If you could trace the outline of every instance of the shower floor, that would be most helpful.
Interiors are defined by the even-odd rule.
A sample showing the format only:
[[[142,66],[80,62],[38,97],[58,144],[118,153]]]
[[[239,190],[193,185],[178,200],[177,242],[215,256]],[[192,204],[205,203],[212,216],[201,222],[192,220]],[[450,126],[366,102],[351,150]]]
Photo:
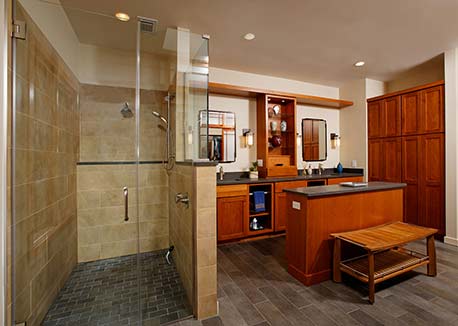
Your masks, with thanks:
[[[140,265],[141,275],[139,284],[137,274],[137,260],[136,255],[125,256],[78,264],[73,271],[50,308],[43,322],[43,326],[60,325],[140,325],[140,317],[139,310],[141,305],[142,325],[160,325],[192,316],[192,310],[187,300],[186,294],[174,264],[168,265],[165,259],[166,250],[162,250],[140,254]]]

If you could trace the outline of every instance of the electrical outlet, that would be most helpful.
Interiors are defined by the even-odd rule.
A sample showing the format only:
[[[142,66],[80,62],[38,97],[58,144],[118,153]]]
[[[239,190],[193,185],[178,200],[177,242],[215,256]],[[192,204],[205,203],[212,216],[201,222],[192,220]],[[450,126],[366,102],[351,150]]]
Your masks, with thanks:
[[[292,201],[292,208],[297,210],[301,210],[301,203],[296,201]]]
[[[257,161],[258,167],[263,167],[263,160],[262,159],[258,159]]]

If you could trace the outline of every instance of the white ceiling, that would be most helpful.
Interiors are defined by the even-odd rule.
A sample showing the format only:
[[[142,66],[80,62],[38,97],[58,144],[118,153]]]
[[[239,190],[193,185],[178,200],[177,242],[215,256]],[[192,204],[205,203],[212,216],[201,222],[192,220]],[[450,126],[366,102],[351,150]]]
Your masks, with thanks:
[[[168,27],[187,27],[194,33],[210,35],[210,66],[256,73],[336,86],[355,78],[364,77],[387,81],[453,47],[458,47],[458,0],[261,0],[61,0],[62,5],[108,14],[120,11],[128,13],[131,17],[142,16],[158,19],[161,31]],[[81,42],[97,44],[113,47],[135,47],[135,32],[131,22],[125,25],[108,23],[109,18],[78,19],[66,10]],[[256,33],[256,40],[249,42],[244,40],[243,35],[248,32]],[[363,59],[367,65],[362,68],[355,68],[352,63]]]

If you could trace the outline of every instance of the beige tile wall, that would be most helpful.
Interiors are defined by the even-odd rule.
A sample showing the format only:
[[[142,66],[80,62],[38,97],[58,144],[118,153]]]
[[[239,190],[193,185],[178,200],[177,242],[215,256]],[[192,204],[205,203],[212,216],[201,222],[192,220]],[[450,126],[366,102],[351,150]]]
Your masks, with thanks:
[[[174,260],[190,302],[192,305],[194,298],[194,281],[193,258],[194,254],[193,249],[193,204],[188,208],[183,204],[175,204],[175,197],[176,193],[182,193],[187,192],[190,199],[193,200],[193,171],[191,165],[187,165],[177,164],[169,174],[169,224],[170,244],[176,246],[173,254]]]
[[[195,166],[193,170],[194,186],[194,207],[193,207],[195,219],[195,254],[196,260],[194,268],[195,272],[195,314],[200,319],[208,318],[217,314],[217,262],[216,257],[217,249],[216,226],[216,187],[215,166]]]
[[[169,205],[170,243],[175,246],[174,256],[175,262],[190,301],[194,309],[194,313],[198,319],[204,319],[217,314],[216,255],[216,182],[214,166],[195,166],[184,164],[177,164],[169,175]],[[192,204],[188,209],[182,204],[177,205],[174,201],[175,194],[179,192],[188,192]]]
[[[168,185],[167,174],[160,164],[139,164],[139,181],[138,196],[136,189],[136,164],[121,164],[119,165],[78,165],[77,173],[78,177],[78,261],[83,262],[137,253],[138,241],[138,233],[140,240],[140,252],[144,252],[166,248],[169,242],[168,232],[169,228],[167,207],[168,203]],[[124,222],[125,210],[123,192],[124,187],[129,187],[129,220]],[[138,212],[137,214],[137,197],[139,201]],[[137,227],[138,219],[140,232]]]
[[[135,118],[123,118],[120,111],[126,101],[135,115],[135,90],[131,88],[105,86],[82,84],[80,100],[81,120],[81,138],[80,161],[85,162],[116,161],[131,161],[136,159]],[[157,126],[166,127],[150,113],[154,110],[166,116],[166,103],[163,98],[168,94],[163,91],[142,90],[140,94],[141,105],[140,110],[140,161],[161,161],[164,155],[165,145],[165,129]]]
[[[27,321],[27,325],[39,325],[50,305],[75,265],[77,260],[76,181],[76,163],[78,159],[79,141],[78,82],[67,66],[23,9],[18,4],[17,17],[27,22],[27,40],[17,41],[16,106],[16,127],[14,152],[16,157],[15,171],[13,188],[15,199],[14,211],[15,215],[14,225],[15,247],[14,255],[15,267],[15,287],[16,321]]]

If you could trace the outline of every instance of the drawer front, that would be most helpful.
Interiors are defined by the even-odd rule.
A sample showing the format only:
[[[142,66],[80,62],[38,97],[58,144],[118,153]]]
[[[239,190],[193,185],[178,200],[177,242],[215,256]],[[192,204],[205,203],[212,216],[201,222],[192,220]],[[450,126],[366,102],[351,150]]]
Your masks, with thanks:
[[[363,177],[361,176],[357,177],[352,177],[334,178],[329,178],[328,181],[328,185],[338,184],[342,182],[363,182]]]
[[[284,188],[285,189],[291,188],[306,187],[307,185],[307,180],[299,180],[301,181],[297,181],[279,182],[275,183],[275,192],[278,193],[282,192]]]
[[[233,185],[217,186],[217,198],[226,197],[243,196],[247,195],[248,191],[248,185],[246,184],[242,184],[238,185]]]
[[[271,156],[268,158],[268,162],[267,166],[268,168],[283,167],[289,167],[290,165],[290,157],[287,155],[279,155],[277,156]]]

